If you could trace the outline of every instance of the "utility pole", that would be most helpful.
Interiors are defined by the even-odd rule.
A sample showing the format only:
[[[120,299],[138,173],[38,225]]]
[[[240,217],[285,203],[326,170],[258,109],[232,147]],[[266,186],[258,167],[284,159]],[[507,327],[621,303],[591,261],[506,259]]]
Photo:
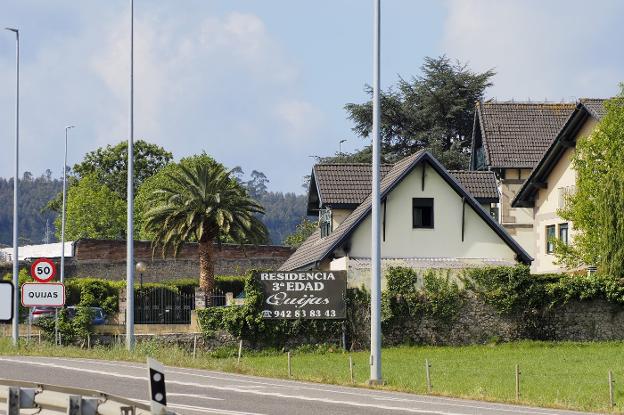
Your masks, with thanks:
[[[67,188],[66,184],[67,180],[67,159],[68,137],[68,130],[73,128],[76,126],[71,125],[65,127],[65,142],[64,151],[63,174],[63,187],[62,210],[61,238],[60,282],[64,284],[65,258],[65,236],[66,220]]]
[[[134,86],[133,78],[134,68],[133,34],[134,30],[133,25],[134,1],[130,0],[130,70],[129,79],[130,83],[129,112],[128,164],[127,191],[127,255],[126,306],[126,348],[131,351],[134,347],[134,255],[133,214],[134,204],[133,177],[134,173],[133,158],[134,122],[133,118],[134,100],[133,98]]]
[[[13,264],[14,306],[13,314],[12,341],[14,346],[18,346],[19,332],[19,275],[18,236],[18,198],[19,162],[19,74],[19,54],[20,52],[19,29],[6,27],[5,29],[15,33],[16,45],[16,108],[15,113],[16,117],[15,124],[15,172],[14,176],[13,225]]]
[[[372,233],[371,256],[371,343],[370,366],[370,378],[369,383],[374,385],[382,383],[381,356],[381,273],[380,216],[380,27],[381,13],[380,0],[373,0],[374,14],[373,59],[373,114],[372,147],[372,209],[371,213]]]

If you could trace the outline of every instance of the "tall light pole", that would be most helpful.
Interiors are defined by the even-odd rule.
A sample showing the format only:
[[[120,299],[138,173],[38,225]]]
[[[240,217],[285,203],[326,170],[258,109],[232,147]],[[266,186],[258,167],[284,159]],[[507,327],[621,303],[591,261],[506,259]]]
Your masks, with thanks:
[[[371,343],[370,366],[370,384],[382,384],[381,357],[381,258],[380,233],[380,29],[381,13],[380,0],[373,0],[374,14],[373,59],[373,118],[372,141],[372,213],[371,276]]]
[[[129,114],[128,162],[127,168],[128,172],[127,183],[127,256],[126,303],[126,346],[128,350],[132,350],[134,346],[134,253],[133,244],[134,240],[133,231],[133,210],[134,206],[133,199],[133,146],[134,132],[133,111],[134,103],[133,94],[134,90],[133,73],[134,58],[133,41],[134,30],[133,25],[134,1],[130,0],[130,68],[129,81],[130,81]]]
[[[60,282],[64,284],[65,258],[65,238],[66,218],[67,188],[66,184],[67,178],[67,160],[68,138],[68,131],[76,126],[71,125],[65,127],[65,141],[64,152],[63,175],[63,188],[62,211],[61,238],[61,253],[60,276]]]
[[[339,141],[339,154],[342,154],[342,143],[346,142],[347,140],[345,139],[343,139]]]
[[[14,180],[13,231],[13,273],[14,295],[14,302],[12,334],[12,341],[14,346],[18,346],[19,332],[19,267],[18,244],[18,189],[19,167],[19,44],[19,29],[6,27],[5,29],[15,33],[16,45],[16,106],[15,113],[16,117],[15,124],[15,169]]]

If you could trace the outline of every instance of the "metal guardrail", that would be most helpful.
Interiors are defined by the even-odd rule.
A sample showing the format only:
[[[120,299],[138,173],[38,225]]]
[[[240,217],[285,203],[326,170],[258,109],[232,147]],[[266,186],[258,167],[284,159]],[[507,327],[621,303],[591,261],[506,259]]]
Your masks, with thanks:
[[[79,415],[150,415],[150,406],[145,404],[112,395],[104,392],[55,386],[42,384],[0,379],[0,410],[6,408],[6,415],[17,415],[31,413],[35,413],[39,415],[56,414]],[[175,413],[167,411],[162,415],[175,415]]]

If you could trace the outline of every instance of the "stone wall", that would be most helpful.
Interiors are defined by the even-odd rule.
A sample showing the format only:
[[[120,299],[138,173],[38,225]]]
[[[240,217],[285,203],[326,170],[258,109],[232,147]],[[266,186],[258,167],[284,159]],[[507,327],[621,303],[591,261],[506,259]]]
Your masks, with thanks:
[[[125,241],[83,239],[75,242],[73,259],[67,258],[65,273],[66,277],[94,277],[115,280],[124,279],[126,274],[126,245]],[[244,246],[228,244],[223,244],[215,247],[215,271],[217,275],[241,275],[252,269],[278,269],[295,250],[289,247],[268,245],[252,246]],[[192,277],[197,278],[199,265],[197,243],[184,244],[176,258],[168,257],[164,260],[158,251],[153,257],[151,242],[141,241],[135,241],[134,245],[136,261],[146,262],[147,270],[143,275],[143,282],[158,282],[166,280]],[[12,272],[12,263],[0,263],[0,276]],[[20,268],[29,268],[31,263],[27,261],[20,264]]]
[[[624,340],[624,307],[608,303],[604,300],[576,301],[528,314],[504,316],[469,293],[455,321],[450,324],[438,321],[428,316],[417,319],[406,319],[386,328],[384,335],[384,344],[389,345],[407,343],[438,345],[454,345],[477,344],[492,342],[505,342],[518,340],[583,341],[597,341]],[[366,338],[370,330],[366,329],[363,333],[358,333],[358,338]],[[368,327],[362,323],[361,328]]]

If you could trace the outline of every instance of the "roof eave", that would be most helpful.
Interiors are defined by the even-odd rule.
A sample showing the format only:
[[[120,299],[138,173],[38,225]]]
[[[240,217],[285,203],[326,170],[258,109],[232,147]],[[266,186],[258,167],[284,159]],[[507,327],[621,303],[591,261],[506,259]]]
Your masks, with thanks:
[[[586,107],[581,103],[579,103],[562,128],[551,145],[542,157],[538,164],[531,173],[513,200],[511,206],[514,207],[533,207],[535,196],[541,187],[534,184],[538,183],[545,183],[553,169],[567,149],[576,144],[575,141],[576,136],[588,118],[593,117]]]
[[[455,178],[450,175],[437,159],[436,159],[427,151],[423,151],[421,155],[414,160],[411,164],[386,190],[381,193],[380,198],[383,199],[413,170],[415,166],[422,162],[428,162],[436,171],[457,193],[466,198],[466,200],[473,209],[488,225],[511,248],[522,263],[529,264],[534,260],[501,226],[495,222],[489,214],[482,208],[478,202]],[[372,206],[369,206],[362,214],[360,218],[352,224],[350,229],[325,252],[318,261],[322,261],[352,235],[355,230],[371,211]]]

